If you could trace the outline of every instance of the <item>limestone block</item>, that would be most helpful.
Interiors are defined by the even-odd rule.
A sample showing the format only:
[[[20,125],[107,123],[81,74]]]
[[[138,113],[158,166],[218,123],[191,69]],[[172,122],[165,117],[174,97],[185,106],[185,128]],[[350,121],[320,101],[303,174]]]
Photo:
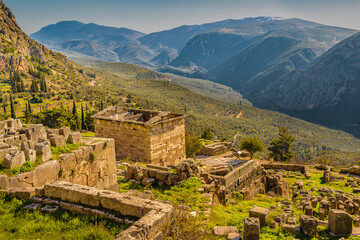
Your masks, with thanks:
[[[35,149],[35,146],[36,142],[34,141],[28,140],[24,140],[26,141],[22,141],[21,144],[21,150],[26,151],[24,150],[31,149]]]
[[[42,124],[31,124],[28,129],[25,130],[26,135],[28,139],[33,141],[37,141],[41,139],[45,139],[47,138],[47,134],[45,128]]]
[[[243,239],[246,240],[259,240],[260,236],[260,223],[259,218],[246,217],[244,220],[244,228]]]
[[[156,178],[157,180],[165,182],[167,180],[169,173],[167,172],[162,171],[158,171],[156,174]]]
[[[82,137],[80,132],[75,132],[77,133],[73,133],[68,136],[68,140],[70,144],[81,144],[82,142]]]
[[[9,169],[13,169],[22,166],[25,162],[25,155],[23,151],[16,151],[18,152],[6,154],[4,157],[2,164],[3,167]]]
[[[49,161],[52,157],[51,149],[50,145],[41,143],[42,144],[37,144],[35,148],[36,148],[36,155],[40,157],[40,159],[44,162]]]
[[[2,144],[2,146],[0,148],[0,158],[4,158],[5,155],[10,153],[14,153],[18,151],[18,148],[10,146],[11,145],[6,144]]]
[[[66,140],[67,140],[69,136],[71,133],[71,131],[69,127],[64,126],[59,129],[59,134],[64,136]]]
[[[166,214],[164,213],[153,210],[152,210],[140,219],[133,224],[135,226],[144,229],[144,230],[148,236],[154,236],[160,229],[161,231],[162,226],[167,223],[166,218]]]
[[[68,175],[71,174],[71,171],[76,168],[77,164],[76,157],[74,153],[66,153],[59,155],[60,162],[60,166],[64,174]]]
[[[343,210],[331,209],[329,212],[328,221],[329,231],[334,234],[337,235],[348,235],[352,233],[352,219],[350,215],[344,211]]]
[[[149,187],[153,184],[155,183],[155,179],[153,178],[145,178],[143,179],[142,180],[142,185],[145,186]]]
[[[34,187],[42,186],[43,185],[47,183],[50,183],[58,179],[59,176],[60,166],[59,162],[55,160],[51,160],[53,161],[48,161],[35,168],[34,181]]]
[[[305,215],[300,215],[300,229],[301,233],[307,236],[316,236],[317,234],[317,229],[318,223],[317,219],[311,216]]]
[[[59,129],[47,129],[46,132],[47,134],[47,138],[50,139],[52,137],[60,134],[59,131]]]
[[[265,208],[255,206],[250,210],[249,215],[250,216],[248,217],[259,218],[260,224],[260,226],[264,226],[269,215],[269,210]]]
[[[66,146],[66,144],[65,137],[61,135],[56,136],[52,137],[50,139],[51,146],[57,147],[61,147]]]
[[[295,235],[300,232],[300,230],[299,226],[287,224],[284,224],[282,227],[283,231],[285,231],[291,233]]]
[[[238,232],[236,227],[234,226],[217,226],[212,230],[214,230],[214,234],[218,236],[222,236],[226,237],[229,233],[236,233]]]
[[[25,157],[26,161],[29,161],[33,163],[36,161],[36,151],[33,149],[26,149],[25,151],[24,149]]]
[[[73,203],[77,203],[95,207],[100,207],[100,195],[98,189],[82,185],[73,184],[65,182],[53,182],[55,183],[46,184],[44,187],[44,193],[45,197],[48,197],[58,199],[62,201],[65,201]]]
[[[7,188],[9,185],[9,181],[7,176],[5,175],[0,175],[0,188]]]

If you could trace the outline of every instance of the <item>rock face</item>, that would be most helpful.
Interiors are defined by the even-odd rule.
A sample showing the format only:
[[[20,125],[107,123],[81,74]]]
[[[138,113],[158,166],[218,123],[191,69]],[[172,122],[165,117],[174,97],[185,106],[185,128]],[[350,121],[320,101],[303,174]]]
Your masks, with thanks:
[[[260,222],[258,218],[257,218],[248,217],[244,219],[244,230],[243,239],[246,240],[259,240],[260,236]]]
[[[1,40],[3,45],[8,44],[8,49],[7,53],[0,53],[0,71],[11,68],[27,72],[32,67],[27,60],[26,62],[25,56],[36,55],[37,57],[41,57],[50,52],[50,51],[38,43],[31,39],[25,34],[21,32],[20,28],[16,22],[14,15],[11,13],[10,9],[6,7],[4,3],[0,0],[0,34],[5,38]]]
[[[344,211],[342,210],[331,209],[329,212],[328,223],[330,232],[336,235],[350,235],[352,232],[352,219],[350,215]]]

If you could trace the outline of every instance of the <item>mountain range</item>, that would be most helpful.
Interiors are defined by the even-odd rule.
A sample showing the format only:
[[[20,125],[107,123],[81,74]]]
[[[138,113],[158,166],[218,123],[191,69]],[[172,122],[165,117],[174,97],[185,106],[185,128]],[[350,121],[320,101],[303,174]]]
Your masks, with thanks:
[[[55,50],[73,52],[107,61],[131,63],[151,68],[160,72],[176,74],[186,77],[207,79],[233,88],[256,106],[283,112],[301,118],[335,128],[339,128],[360,136],[360,113],[356,103],[359,85],[356,61],[356,56],[349,56],[348,52],[357,52],[357,45],[348,43],[355,41],[357,30],[329,26],[300,19],[283,19],[275,17],[258,17],[236,20],[227,20],[199,25],[186,25],[160,32],[145,34],[125,28],[115,28],[70,21],[47,26],[30,36]],[[325,63],[331,63],[331,67]]]

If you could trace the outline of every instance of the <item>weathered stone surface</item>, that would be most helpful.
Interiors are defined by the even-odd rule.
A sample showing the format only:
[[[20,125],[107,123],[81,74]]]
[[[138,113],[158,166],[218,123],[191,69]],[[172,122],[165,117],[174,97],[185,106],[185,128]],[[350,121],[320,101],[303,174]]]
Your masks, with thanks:
[[[233,232],[231,234],[230,232],[227,236],[227,239],[230,240],[241,240],[241,237],[239,233]]]
[[[47,183],[50,183],[58,179],[60,169],[60,165],[58,161],[54,160],[50,161],[48,161],[35,168],[34,173],[35,171],[33,186],[36,187],[41,186]]]
[[[23,151],[18,151],[14,153],[9,153],[5,155],[3,160],[2,165],[3,167],[9,169],[13,169],[22,166],[25,162],[25,155]]]
[[[329,231],[332,233],[336,235],[348,235],[352,233],[352,219],[350,215],[344,211],[335,209],[330,209],[328,219]]]
[[[35,148],[36,148],[36,154],[44,163],[52,158],[51,149],[50,145],[46,144],[37,144]]]
[[[55,182],[50,184],[46,184],[44,187],[44,196],[61,200],[61,201],[65,201],[73,203],[77,203],[95,207],[100,207],[100,196],[99,191],[95,188],[90,187],[81,185],[66,183],[68,182]]]
[[[249,215],[249,217],[258,218],[259,218],[260,224],[260,226],[264,226],[266,224],[266,220],[267,220],[269,214],[269,210],[265,208],[255,206],[250,210]]]
[[[68,140],[70,144],[81,144],[82,142],[82,137],[80,132],[76,132],[74,133],[73,133],[68,136]]]
[[[26,149],[25,151],[24,149],[25,157],[26,161],[29,161],[33,163],[36,161],[36,151],[33,149]]]
[[[306,215],[300,215],[300,229],[301,233],[307,236],[316,236],[317,234],[317,230],[318,222],[316,218]]]
[[[69,136],[71,133],[71,131],[69,127],[64,126],[59,129],[59,134],[64,136],[66,140],[67,140]]]
[[[1,146],[0,144],[0,158],[4,158],[5,155],[10,153],[14,153],[18,151],[18,148],[10,146],[11,145],[6,144],[2,144]]]
[[[40,124],[31,124],[28,129],[25,130],[27,138],[32,141],[37,141],[41,139],[45,139],[47,138],[47,134],[44,126]]]
[[[283,231],[285,231],[291,233],[295,235],[300,232],[300,227],[295,225],[285,224],[282,227]]]
[[[244,220],[244,228],[243,239],[246,240],[259,240],[260,236],[260,223],[259,218],[246,217]]]
[[[9,181],[7,176],[5,175],[0,175],[0,188],[7,188],[9,185]]]
[[[66,146],[66,144],[65,137],[61,135],[57,135],[59,136],[54,136],[50,138],[51,147],[52,146],[57,147],[61,147]]]
[[[215,235],[220,236],[224,236],[224,237],[228,236],[229,233],[238,233],[238,231],[236,227],[234,226],[215,226],[213,230]]]

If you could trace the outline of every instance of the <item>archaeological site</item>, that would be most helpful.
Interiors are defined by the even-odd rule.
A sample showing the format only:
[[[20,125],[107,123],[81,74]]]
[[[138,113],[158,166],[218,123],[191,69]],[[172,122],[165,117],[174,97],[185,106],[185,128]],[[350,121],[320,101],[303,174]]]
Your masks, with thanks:
[[[241,213],[242,229],[233,226],[217,224],[211,228],[203,228],[218,239],[239,239],[252,240],[263,239],[260,229],[272,229],[281,228],[285,235],[296,236],[319,237],[319,231],[327,231],[334,236],[344,237],[360,235],[360,179],[347,176],[359,176],[357,167],[342,169],[339,174],[330,167],[325,165],[310,166],[294,164],[284,164],[253,160],[246,157],[235,157],[228,142],[217,141],[204,146],[197,159],[184,159],[184,116],[169,113],[111,107],[94,115],[96,130],[96,137],[83,137],[80,132],[72,132],[67,126],[56,129],[49,129],[40,124],[23,125],[19,119],[10,119],[0,122],[0,152],[1,166],[0,185],[1,191],[13,197],[27,200],[28,204],[23,207],[24,211],[40,211],[51,214],[61,209],[80,215],[97,216],[121,224],[128,224],[128,228],[117,235],[115,239],[164,239],[167,228],[176,223],[178,202],[155,197],[160,189],[176,189],[191,181],[198,181],[199,185],[194,189],[193,196],[199,196],[202,200],[199,208],[194,209],[186,205],[189,216],[199,218],[211,222],[214,215],[219,214],[219,207],[232,209],[248,202],[254,205],[244,205],[247,212]],[[29,164],[34,168],[23,171],[14,172]],[[220,150],[216,155],[209,151],[215,147]],[[258,196],[267,196],[267,202],[262,202]],[[343,185],[345,190],[333,189],[331,183],[336,188]],[[121,187],[125,184],[130,184],[126,191]]]

